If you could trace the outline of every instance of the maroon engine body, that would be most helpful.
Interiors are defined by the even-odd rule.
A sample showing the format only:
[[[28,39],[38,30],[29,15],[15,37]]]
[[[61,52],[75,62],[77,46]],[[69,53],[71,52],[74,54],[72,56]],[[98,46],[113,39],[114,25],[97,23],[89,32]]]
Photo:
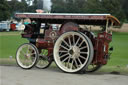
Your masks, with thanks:
[[[39,50],[43,49],[47,49],[48,51],[48,56],[52,54],[53,52],[54,44],[57,38],[62,34],[68,31],[78,31],[83,33],[87,35],[91,40],[93,44],[94,50],[94,55],[93,64],[103,64],[101,65],[107,64],[107,61],[109,57],[109,51],[108,53],[109,47],[109,43],[110,43],[112,39],[112,35],[108,33],[104,32],[98,33],[98,36],[96,37],[93,36],[91,32],[83,30],[81,30],[77,24],[72,22],[68,22],[63,24],[62,25],[59,30],[57,29],[58,30],[53,30],[52,26],[51,25],[47,26],[49,28],[45,28],[44,26],[45,32],[44,30],[44,34],[40,34],[39,32],[39,34],[35,31],[34,32],[35,27],[34,29],[34,25],[31,24],[27,25],[24,31],[24,33],[22,33],[22,37],[24,38],[28,38],[28,39],[30,42],[31,43],[35,44],[36,46]]]
[[[112,35],[108,33],[104,32],[100,33],[99,33],[95,40],[95,47],[94,45],[95,52],[94,63],[98,63],[97,64],[99,63],[105,65],[103,64],[107,64],[107,60],[109,59],[109,51],[108,53],[109,49],[109,44],[112,40]]]

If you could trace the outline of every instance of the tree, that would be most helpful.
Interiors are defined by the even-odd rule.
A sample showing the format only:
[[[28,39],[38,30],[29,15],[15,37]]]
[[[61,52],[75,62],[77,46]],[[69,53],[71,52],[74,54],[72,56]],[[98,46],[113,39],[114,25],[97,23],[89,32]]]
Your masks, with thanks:
[[[104,13],[104,9],[105,11],[104,6],[103,8],[100,0],[87,0],[87,2],[83,5],[85,5],[84,12],[87,13]]]
[[[38,0],[37,7],[39,9],[43,9],[43,0]]]
[[[22,12],[24,12],[28,11],[28,5],[26,1],[27,0],[21,0],[20,7],[21,5],[22,9],[20,8]]]
[[[104,11],[104,12],[109,13],[113,15],[118,18],[122,23],[123,21],[124,23],[125,17],[126,19],[124,11],[121,4],[121,0],[102,0],[102,8],[103,6],[105,10]]]
[[[30,5],[30,1],[32,0],[26,0],[29,1],[28,12],[35,12],[37,8],[38,0],[33,0],[32,5]]]
[[[9,19],[10,15],[9,10],[9,6],[7,2],[8,1],[2,0],[0,0],[0,21]]]
[[[36,12],[36,9],[43,9],[43,0],[33,0],[32,5],[31,4],[28,8],[28,12]],[[29,1],[30,1],[31,0],[29,0]]]
[[[87,1],[88,0],[74,0],[74,5],[72,7],[76,9],[74,11],[77,13],[85,13],[85,11],[84,11],[86,7]]]
[[[122,10],[121,0],[87,0],[87,4],[86,2],[85,7],[86,5],[85,9],[85,13],[106,13],[111,14],[116,17],[122,22],[125,20],[125,14],[123,8]]]
[[[128,8],[127,4],[127,0],[125,0],[125,6],[127,7],[123,7],[127,10],[125,12],[124,11],[122,8],[121,0],[52,0],[52,11],[50,12],[54,12],[67,13],[109,13],[115,16],[121,21],[123,22],[125,18],[125,13],[126,13],[128,13],[127,11],[128,11],[127,8],[128,10],[127,6]]]
[[[87,0],[52,0],[51,12],[52,12],[56,13],[54,12],[59,13],[82,13],[83,12],[84,4],[86,1]]]
[[[122,2],[122,7],[125,13],[127,21],[128,21],[128,7],[127,3],[128,5],[128,0],[121,0]]]
[[[12,1],[8,1],[8,3],[10,7],[10,9],[9,9],[12,17],[14,17],[15,13],[18,12],[27,12],[28,10],[28,5],[26,1],[25,0],[21,0],[21,2],[17,0],[10,0]]]
[[[65,5],[66,5],[65,1],[63,0],[52,0],[51,12],[54,13],[63,13],[67,11],[65,10],[67,10]]]

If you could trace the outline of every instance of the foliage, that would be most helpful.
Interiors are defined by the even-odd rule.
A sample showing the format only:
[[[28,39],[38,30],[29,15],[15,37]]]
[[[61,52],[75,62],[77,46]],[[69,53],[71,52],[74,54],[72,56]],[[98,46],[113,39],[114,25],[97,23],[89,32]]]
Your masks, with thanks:
[[[101,0],[103,1],[95,0],[88,0],[87,3],[87,7],[85,8],[86,12],[93,13],[109,13],[116,17],[122,22],[125,20],[125,14],[122,8],[121,4],[121,0]]]
[[[0,21],[8,19],[10,16],[9,10],[9,6],[7,2],[8,1],[2,0],[0,0]]]
[[[83,13],[84,3],[87,1],[83,0],[52,0],[52,4],[53,4],[51,8],[52,8],[51,11],[51,12],[56,13]]]
[[[128,4],[127,6],[128,0],[51,0],[52,3],[51,10],[52,13],[110,13],[115,16],[121,21],[123,22],[124,21],[128,21]],[[14,14],[17,12],[37,12],[34,10],[39,9],[44,9],[43,6],[43,0],[20,0],[22,1],[17,0],[13,0],[9,1],[5,0],[0,0],[0,21],[5,20],[10,18],[10,13],[12,18],[13,16],[14,18]]]
[[[52,3],[55,5],[52,5],[52,7],[51,12],[55,13],[59,12],[57,13],[62,13],[66,11],[65,7],[66,9],[65,4],[66,3],[62,0],[52,0]]]
[[[25,0],[21,0],[21,2],[20,2],[16,0],[10,0],[12,1],[8,1],[8,3],[10,7],[10,10],[9,8],[12,18],[16,12],[26,12],[27,10],[27,4]]]
[[[43,9],[43,0],[35,0],[31,3],[33,4],[28,6],[28,10],[26,11],[31,12],[36,12],[36,9]]]
[[[126,18],[125,15],[123,8],[122,10],[121,0],[103,0],[102,4],[103,2],[103,7],[106,9],[104,10],[106,13],[110,13],[116,17],[122,22],[124,22],[125,18]]]
[[[126,17],[125,18],[126,14],[128,17],[127,10],[126,11],[122,8],[123,6],[123,4],[125,4],[124,8],[128,7],[125,3],[128,1],[126,0],[124,0],[126,2],[121,2],[122,0],[52,0],[52,8],[51,12],[57,13],[55,12],[61,13],[59,12],[63,13],[61,12],[66,13],[109,13],[115,16],[121,21],[123,22],[124,21]]]
[[[127,20],[128,22],[128,7],[127,3],[128,5],[128,0],[122,0],[122,6],[126,15]]]

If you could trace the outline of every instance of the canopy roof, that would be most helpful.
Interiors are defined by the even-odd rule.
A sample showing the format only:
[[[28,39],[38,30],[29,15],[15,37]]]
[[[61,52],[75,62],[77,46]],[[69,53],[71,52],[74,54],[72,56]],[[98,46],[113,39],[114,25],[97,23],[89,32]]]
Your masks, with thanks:
[[[94,25],[106,25],[107,20],[109,21],[109,25],[111,25],[112,22],[114,26],[116,26],[120,25],[120,24],[119,20],[115,17],[109,14],[79,14],[63,13],[17,13],[14,15],[18,18],[30,18],[32,20],[39,20],[43,23],[59,24],[61,24],[65,22],[70,21],[75,22],[79,24]]]

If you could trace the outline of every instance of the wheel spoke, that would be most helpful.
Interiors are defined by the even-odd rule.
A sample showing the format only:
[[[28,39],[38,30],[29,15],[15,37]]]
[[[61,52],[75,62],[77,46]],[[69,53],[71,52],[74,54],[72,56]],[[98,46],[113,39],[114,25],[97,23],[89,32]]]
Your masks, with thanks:
[[[71,64],[70,69],[74,68],[73,67],[73,63],[74,61],[73,58]]]
[[[38,64],[41,64],[42,63],[41,60],[38,60]]]
[[[87,46],[83,46],[85,47],[81,47],[80,50],[87,48]]]
[[[20,55],[25,56],[26,55],[22,50],[20,54]]]
[[[22,61],[25,57],[26,59],[25,55],[19,55],[19,56],[21,60]]]
[[[81,46],[82,45],[84,41],[82,41],[79,45],[80,48]]]
[[[67,48],[62,45],[59,45],[66,50],[68,50],[68,48]]]
[[[73,45],[75,45],[75,37],[76,36],[72,35],[73,39]]]
[[[68,67],[71,59],[71,56],[70,55],[67,63]]]
[[[25,53],[22,49],[21,54],[25,55]]]
[[[80,55],[79,57],[86,60],[86,58]]]
[[[82,65],[82,63],[79,58],[77,58],[80,64]]]
[[[76,42],[75,45],[77,45],[80,39],[80,37],[79,37]]]
[[[76,59],[74,59],[77,69],[78,67],[78,63],[77,63]]]
[[[32,60],[29,59],[29,62],[28,62],[30,66],[32,64]]]
[[[63,39],[62,41],[69,47],[71,46]]]
[[[62,58],[66,56],[70,54],[67,53],[59,57]]]
[[[35,53],[30,53],[30,55],[33,55],[37,53]]]
[[[71,46],[71,44],[70,35],[68,38],[70,46]]]
[[[63,53],[67,53],[69,51],[60,50],[59,52]]]
[[[29,44],[27,47],[27,53],[28,55],[29,48]]]
[[[80,52],[80,54],[88,54],[88,52]]]
[[[25,65],[28,66],[29,66],[30,62],[27,58],[25,61]]]
[[[68,59],[69,57],[69,56],[65,58],[62,62],[62,63]]]

